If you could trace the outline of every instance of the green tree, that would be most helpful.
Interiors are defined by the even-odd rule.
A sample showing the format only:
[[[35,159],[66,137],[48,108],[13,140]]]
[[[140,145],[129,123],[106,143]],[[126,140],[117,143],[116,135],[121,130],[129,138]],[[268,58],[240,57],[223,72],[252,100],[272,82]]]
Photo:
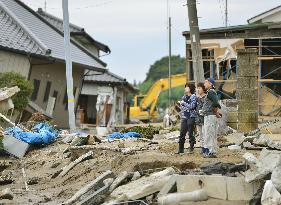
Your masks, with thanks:
[[[5,73],[0,73],[0,88],[6,87],[10,87],[17,86],[20,88],[20,92],[13,96],[12,99],[16,109],[21,112],[27,105],[30,97],[33,91],[33,87],[31,83],[24,78],[24,77],[17,73],[13,72],[7,72]]]
[[[168,57],[163,57],[150,66],[148,73],[146,74],[146,78],[144,82],[142,82],[139,86],[140,93],[143,94],[147,93],[151,86],[158,80],[162,78],[167,78],[168,76]],[[172,56],[171,59],[171,74],[173,75],[177,74],[181,74],[185,72],[185,59],[178,55],[176,56]],[[165,91],[160,94],[158,101],[158,107],[165,108],[168,106],[168,91]],[[181,87],[173,88],[172,91],[172,101],[176,101],[180,99],[183,94],[184,90],[183,86]]]

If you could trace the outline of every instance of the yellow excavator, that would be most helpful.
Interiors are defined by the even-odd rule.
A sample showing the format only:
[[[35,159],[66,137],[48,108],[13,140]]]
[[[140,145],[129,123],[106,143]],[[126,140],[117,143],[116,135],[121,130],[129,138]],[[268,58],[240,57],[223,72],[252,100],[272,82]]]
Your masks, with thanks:
[[[169,78],[165,78],[159,80],[155,82],[149,90],[146,95],[138,95],[134,96],[134,103],[133,107],[130,107],[130,119],[133,120],[138,120],[146,122],[149,121],[153,121],[159,118],[159,114],[157,110],[157,105],[159,96],[161,92],[169,89]],[[186,81],[186,73],[182,74],[174,75],[171,76],[171,88],[175,88],[176,87],[185,85]]]

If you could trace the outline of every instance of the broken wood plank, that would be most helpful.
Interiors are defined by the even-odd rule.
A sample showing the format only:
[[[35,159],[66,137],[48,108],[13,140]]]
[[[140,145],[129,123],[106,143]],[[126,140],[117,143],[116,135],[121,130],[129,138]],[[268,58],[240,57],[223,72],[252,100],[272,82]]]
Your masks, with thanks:
[[[62,168],[62,172],[57,176],[60,176],[61,177],[65,175],[78,164],[81,163],[81,162],[92,158],[93,153],[94,152],[90,151],[85,154],[81,156],[77,159],[66,166]]]

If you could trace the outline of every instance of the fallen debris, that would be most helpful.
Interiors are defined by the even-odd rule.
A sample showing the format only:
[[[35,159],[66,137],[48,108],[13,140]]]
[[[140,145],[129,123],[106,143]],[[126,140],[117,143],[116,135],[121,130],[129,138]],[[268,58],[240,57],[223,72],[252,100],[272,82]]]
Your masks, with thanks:
[[[93,152],[91,151],[89,151],[89,152],[83,155],[77,159],[66,166],[62,168],[61,172],[58,176],[62,177],[63,176],[65,175],[78,164],[86,160],[91,159],[92,159]]]
[[[271,180],[267,180],[264,186],[264,188],[261,199],[261,204],[264,205],[280,205],[281,203],[281,196],[279,192],[277,190],[273,184]]]
[[[2,191],[0,194],[0,199],[4,199],[13,200],[14,196],[13,193],[10,188],[7,188],[3,190]]]
[[[110,196],[111,198],[119,201],[134,200],[140,199],[147,196],[160,191],[163,186],[168,182],[172,175],[176,173],[174,169],[172,168],[168,168],[163,171],[155,173],[147,177],[143,177],[135,181],[129,183],[125,185],[119,187],[112,192]]]
[[[281,192],[281,156],[280,156],[278,164],[275,166],[272,172],[271,179],[272,183],[279,193]]]
[[[181,202],[191,202],[206,201],[208,198],[207,192],[205,190],[201,189],[202,190],[197,190],[192,192],[182,193],[174,193],[165,195],[158,198],[158,203],[161,205],[172,205],[177,204]]]
[[[90,195],[89,192],[91,193],[91,190],[95,190],[99,187],[103,187],[104,183],[103,182],[104,180],[110,178],[114,178],[114,175],[112,171],[107,171],[91,182],[85,186],[83,187],[73,195],[70,199],[63,203],[64,204],[72,204],[78,202],[80,199],[85,198]]]
[[[258,180],[265,178],[268,174],[272,173],[272,172],[275,167],[279,162],[281,154],[281,152],[277,151],[271,151],[264,149],[263,149],[260,154],[260,159],[258,160],[253,154],[249,153],[245,153],[243,156],[246,161],[249,165],[250,169],[245,172],[245,179],[247,183]]]
[[[228,176],[232,176],[237,172],[245,172],[248,168],[248,166],[244,164],[223,163],[221,163],[223,162],[215,162],[206,164],[200,166],[200,168],[204,173],[208,175],[215,174],[219,174]]]
[[[109,192],[111,192],[119,186],[126,181],[127,181],[127,179],[131,177],[132,179],[132,174],[125,171],[126,172],[123,172],[118,176],[117,177],[111,185],[109,189]]]

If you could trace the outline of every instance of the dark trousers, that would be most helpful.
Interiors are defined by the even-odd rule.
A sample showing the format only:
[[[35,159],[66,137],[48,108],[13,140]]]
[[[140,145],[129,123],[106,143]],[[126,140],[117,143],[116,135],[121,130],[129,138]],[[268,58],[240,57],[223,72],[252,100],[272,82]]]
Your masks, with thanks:
[[[195,143],[194,128],[195,130],[195,118],[190,118],[186,119],[181,119],[181,128],[180,132],[179,141],[180,144],[184,144],[185,142],[185,138],[188,131],[189,139],[190,146],[191,145],[193,146]]]

